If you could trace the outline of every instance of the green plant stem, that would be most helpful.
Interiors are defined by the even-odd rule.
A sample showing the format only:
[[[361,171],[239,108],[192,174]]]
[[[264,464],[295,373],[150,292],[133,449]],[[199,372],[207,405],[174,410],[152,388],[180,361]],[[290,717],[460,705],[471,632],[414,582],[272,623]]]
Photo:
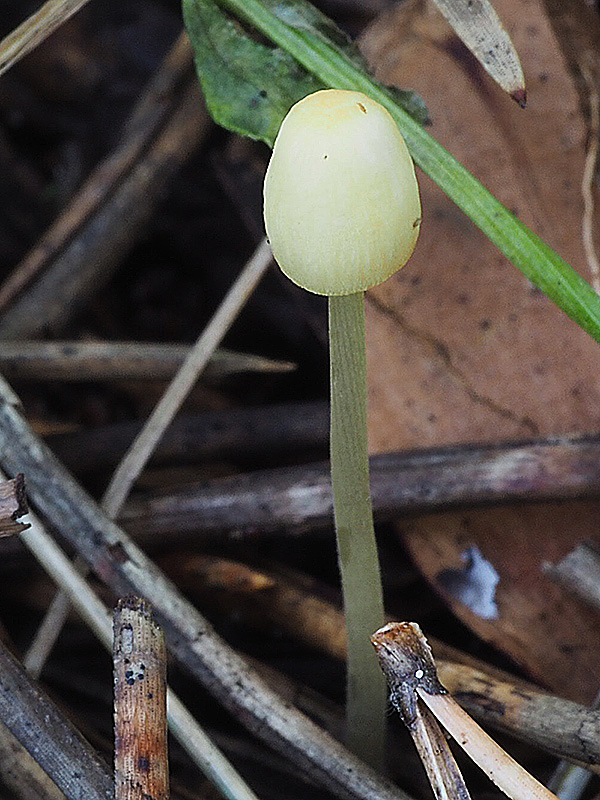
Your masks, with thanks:
[[[374,531],[370,490],[367,438],[366,367],[364,294],[329,297],[330,379],[331,413],[330,450],[335,522],[348,641],[347,680],[347,745],[353,752],[375,767],[381,769],[383,764],[386,698],[385,682],[370,642],[370,635],[383,625],[384,619],[381,578]]]
[[[342,53],[335,50],[327,41],[299,28],[295,28],[273,13],[277,6],[256,0],[218,0],[219,4],[256,28],[285,50],[326,85],[335,88],[362,91],[386,107],[398,124],[415,161],[470,218],[519,270],[596,341],[600,342],[600,299],[589,284],[566,262],[510,212],[440,144],[395,101],[392,95]]]

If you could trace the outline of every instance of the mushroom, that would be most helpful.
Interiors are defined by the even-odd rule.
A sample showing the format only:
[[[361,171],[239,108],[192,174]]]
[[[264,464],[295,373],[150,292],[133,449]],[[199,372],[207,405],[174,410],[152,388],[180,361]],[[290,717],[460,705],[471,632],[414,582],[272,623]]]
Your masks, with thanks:
[[[347,743],[353,751],[374,765],[382,765],[385,718],[385,684],[370,645],[369,635],[383,624],[382,588],[373,524],[368,471],[364,291],[386,280],[408,261],[418,237],[421,215],[419,194],[413,163],[401,133],[391,115],[379,104],[360,92],[331,89],[314,92],[294,105],[285,118],[275,141],[264,184],[264,214],[266,230],[277,263],[291,280],[311,292],[328,296],[331,382],[331,415],[330,448],[335,523],[348,639],[347,699]]]

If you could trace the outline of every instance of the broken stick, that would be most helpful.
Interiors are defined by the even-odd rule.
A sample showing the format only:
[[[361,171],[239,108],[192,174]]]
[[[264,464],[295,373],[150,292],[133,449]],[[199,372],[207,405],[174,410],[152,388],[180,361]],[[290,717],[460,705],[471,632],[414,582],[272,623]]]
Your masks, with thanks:
[[[167,741],[166,666],[166,648],[163,633],[153,619],[149,604],[139,597],[131,596],[120,600],[114,614],[113,660],[114,664],[115,766],[115,800],[169,800]]]
[[[437,798],[443,800],[468,797],[468,792],[436,719],[499,788],[513,800],[556,800],[556,796],[534,778],[498,745],[458,704],[439,681],[431,649],[417,624],[391,622],[379,629],[371,638],[381,666],[390,687],[390,698],[412,735]]]

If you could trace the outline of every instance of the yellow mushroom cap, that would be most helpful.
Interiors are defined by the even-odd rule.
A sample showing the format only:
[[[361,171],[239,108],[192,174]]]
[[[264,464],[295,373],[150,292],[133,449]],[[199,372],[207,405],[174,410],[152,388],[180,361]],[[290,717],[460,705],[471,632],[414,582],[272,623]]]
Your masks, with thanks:
[[[285,118],[276,139],[264,183],[264,215],[267,234],[276,260],[285,274],[302,287],[317,294],[340,295],[357,293],[383,282],[406,263],[416,245],[421,217],[419,192],[411,156],[395,121],[381,105],[359,92],[331,89],[313,93],[294,105]]]

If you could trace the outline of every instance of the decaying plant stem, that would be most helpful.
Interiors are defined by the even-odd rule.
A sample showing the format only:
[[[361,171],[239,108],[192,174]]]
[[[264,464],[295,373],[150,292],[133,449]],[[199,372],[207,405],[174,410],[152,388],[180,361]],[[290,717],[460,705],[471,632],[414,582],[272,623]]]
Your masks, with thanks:
[[[162,632],[153,619],[149,605],[141,598],[131,596],[120,600],[114,612],[113,633],[114,705],[115,745],[114,761],[115,777],[115,800],[169,800],[169,781],[167,737],[166,671],[166,648]]]
[[[390,697],[410,731],[421,712],[421,703],[425,705],[465,751],[500,789],[513,800],[556,800],[555,796],[517,763],[458,705],[439,680],[430,648],[416,623],[392,623],[383,627],[372,636],[372,641],[390,688]],[[461,786],[449,784],[450,797],[463,796]],[[432,746],[426,751],[426,758],[438,759],[436,749]],[[425,763],[428,772],[443,771],[444,767]]]

